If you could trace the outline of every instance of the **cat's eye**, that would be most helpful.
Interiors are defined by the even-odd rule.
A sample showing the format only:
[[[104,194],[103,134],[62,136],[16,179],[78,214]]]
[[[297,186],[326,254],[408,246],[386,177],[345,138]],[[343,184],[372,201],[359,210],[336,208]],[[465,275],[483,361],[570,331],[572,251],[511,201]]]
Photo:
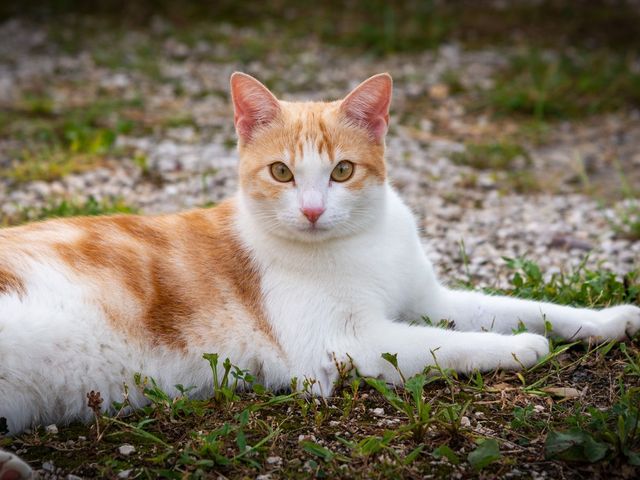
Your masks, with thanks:
[[[290,182],[293,178],[293,174],[289,168],[285,164],[281,162],[275,162],[270,166],[270,170],[271,174],[276,181],[285,183],[286,182]]]
[[[343,160],[336,165],[331,174],[331,180],[338,182],[343,182],[349,179],[353,175],[354,169],[354,165],[351,161]]]

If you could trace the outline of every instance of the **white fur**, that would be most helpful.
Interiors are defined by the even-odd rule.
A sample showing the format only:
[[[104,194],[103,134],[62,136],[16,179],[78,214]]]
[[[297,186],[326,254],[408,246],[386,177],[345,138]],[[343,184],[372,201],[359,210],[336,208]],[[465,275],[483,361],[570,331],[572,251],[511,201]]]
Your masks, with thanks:
[[[295,191],[280,204],[257,205],[240,192],[236,200],[238,205],[237,227],[242,240],[259,266],[267,315],[281,350],[253,334],[250,323],[237,318],[222,344],[207,344],[184,353],[142,344],[112,330],[95,300],[98,290],[52,259],[26,257],[16,260],[28,294],[0,294],[0,416],[7,418],[11,434],[35,424],[90,419],[92,414],[86,406],[86,392],[100,390],[106,410],[114,400],[122,401],[123,383],[129,384],[131,405],[142,405],[145,397],[132,385],[135,372],[150,376],[172,395],[178,394],[173,385],[196,386],[193,395],[207,395],[211,390],[211,373],[201,354],[215,352],[258,374],[259,380],[270,388],[288,387],[291,377],[315,379],[314,392],[330,395],[337,372],[334,362],[352,359],[360,373],[397,383],[398,375],[381,356],[382,352],[397,353],[401,370],[408,377],[437,360],[442,367],[465,371],[531,366],[549,351],[547,341],[542,335],[545,319],[552,323],[556,334],[565,339],[619,339],[640,329],[640,308],[621,306],[595,311],[447,289],[439,284],[423,251],[412,214],[389,185],[383,184],[352,193],[343,185],[328,186],[326,194],[325,230],[310,230],[299,210]],[[423,314],[436,321],[443,318],[454,320],[457,332],[415,324]],[[533,333],[509,335],[521,320]],[[310,177],[328,175],[329,169],[309,169]],[[271,208],[275,217],[260,214]],[[312,177],[305,184],[318,185]]]
[[[437,281],[432,266],[422,250],[413,215],[388,184],[381,187],[371,187],[363,196],[373,197],[370,208],[377,209],[375,220],[357,233],[315,242],[269,233],[251,212],[252,202],[241,197],[240,232],[262,268],[264,295],[277,336],[294,369],[292,375],[317,379],[317,392],[329,394],[337,374],[333,358],[344,361],[350,357],[361,374],[381,377],[390,382],[399,381],[398,373],[380,355],[385,352],[398,354],[400,368],[406,376],[420,372],[436,358],[441,367],[463,372],[532,366],[548,352],[548,341],[543,335],[545,319],[551,323],[556,334],[563,339],[622,339],[640,330],[640,309],[633,306],[620,306],[598,311],[447,289]],[[442,319],[454,320],[458,332],[413,324],[424,315],[435,321]],[[532,333],[509,335],[522,321]],[[334,208],[345,208],[345,201]]]
[[[0,450],[0,479],[4,478],[5,475],[11,475],[11,478],[15,478],[18,480],[28,480],[33,478],[33,473],[29,465],[14,455],[6,451]]]

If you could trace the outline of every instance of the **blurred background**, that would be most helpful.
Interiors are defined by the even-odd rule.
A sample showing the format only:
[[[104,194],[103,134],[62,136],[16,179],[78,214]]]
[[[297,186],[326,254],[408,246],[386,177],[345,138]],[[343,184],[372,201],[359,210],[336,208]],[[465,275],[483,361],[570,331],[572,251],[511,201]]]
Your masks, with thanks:
[[[529,256],[551,273],[584,260],[623,274],[638,269],[640,243],[640,1],[382,1],[308,2],[288,0],[246,1],[92,0],[0,2],[0,223],[5,226],[53,216],[123,212],[155,213],[214,204],[235,192],[236,152],[228,85],[229,74],[238,69],[256,76],[283,99],[337,99],[374,72],[389,71],[395,82],[388,150],[390,178],[418,215],[426,246],[445,278],[500,285],[505,257]]]

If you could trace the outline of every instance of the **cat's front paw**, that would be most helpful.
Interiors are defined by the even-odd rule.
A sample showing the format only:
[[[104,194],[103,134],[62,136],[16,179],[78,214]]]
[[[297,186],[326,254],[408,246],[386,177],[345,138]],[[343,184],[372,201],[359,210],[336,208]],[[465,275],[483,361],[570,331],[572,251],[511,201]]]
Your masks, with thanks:
[[[533,366],[541,359],[549,353],[549,343],[547,338],[541,335],[529,333],[523,333],[516,335],[506,335],[491,333],[484,333],[484,341],[482,346],[478,345],[469,349],[468,356],[463,357],[467,363],[462,364],[461,371],[471,372],[475,369],[483,371],[491,371],[496,369],[519,370]]]
[[[511,358],[505,359],[499,366],[505,369],[517,370],[523,368],[528,368],[534,365],[541,359],[549,353],[549,342],[547,338],[541,335],[529,333],[523,333],[508,337],[509,344],[507,347],[507,353],[510,353]]]
[[[13,454],[0,449],[0,480],[26,480],[34,478],[33,476],[33,472],[29,465]]]
[[[618,340],[624,340],[633,336],[640,330],[640,308],[632,305],[621,305],[604,309],[598,312],[597,324],[595,326],[595,335],[593,335],[597,341]]]

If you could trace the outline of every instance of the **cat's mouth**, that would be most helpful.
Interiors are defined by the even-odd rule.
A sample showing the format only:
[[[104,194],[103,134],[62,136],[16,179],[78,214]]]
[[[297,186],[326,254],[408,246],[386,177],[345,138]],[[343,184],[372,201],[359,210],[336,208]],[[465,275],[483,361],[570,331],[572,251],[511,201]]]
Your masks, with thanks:
[[[297,224],[295,230],[295,234],[299,235],[301,239],[310,240],[314,241],[323,239],[327,237],[327,235],[331,235],[332,228],[328,225],[319,224],[317,223],[313,224],[309,222],[310,223],[304,224]]]
[[[325,225],[320,225],[322,224],[308,222],[307,224],[302,226],[300,230],[307,232],[323,232],[329,230],[329,227]]]

